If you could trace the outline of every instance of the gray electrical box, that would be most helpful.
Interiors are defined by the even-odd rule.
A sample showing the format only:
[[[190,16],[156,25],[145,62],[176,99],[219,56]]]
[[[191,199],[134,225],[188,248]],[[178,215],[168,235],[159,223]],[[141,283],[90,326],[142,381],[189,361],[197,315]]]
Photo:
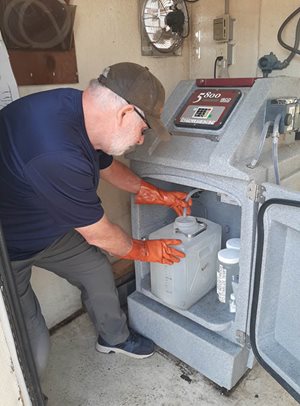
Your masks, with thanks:
[[[227,42],[232,40],[233,38],[233,19],[228,15],[230,14],[225,14],[213,20],[213,39],[218,42]]]
[[[287,97],[285,98],[280,98],[272,99],[267,102],[266,117],[265,121],[271,121],[275,119],[276,115],[281,115],[281,119],[279,127],[279,132],[282,134],[286,132],[293,131],[299,131],[299,99],[296,97]]]

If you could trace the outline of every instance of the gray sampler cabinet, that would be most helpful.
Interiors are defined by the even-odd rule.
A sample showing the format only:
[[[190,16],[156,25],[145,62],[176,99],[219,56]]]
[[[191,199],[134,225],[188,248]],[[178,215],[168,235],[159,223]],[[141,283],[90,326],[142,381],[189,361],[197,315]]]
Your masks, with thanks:
[[[220,231],[220,248],[224,248],[227,240],[236,237],[240,237],[239,273],[234,292],[234,310],[219,300],[215,284],[202,298],[188,308],[177,307],[155,294],[151,286],[151,265],[145,262],[136,262],[136,290],[128,299],[130,325],[140,333],[152,339],[159,346],[194,368],[220,386],[230,390],[257,360],[300,402],[300,168],[300,79],[289,77],[268,78],[214,79],[181,81],[166,102],[162,119],[172,135],[170,141],[160,142],[150,130],[143,145],[128,155],[132,169],[144,179],[163,189],[189,192],[195,189],[201,189],[193,197],[192,216],[217,224]],[[136,205],[132,199],[132,225],[134,238],[149,238],[150,234],[173,222],[177,216],[171,209],[155,205]],[[159,285],[167,284],[169,289],[178,289],[171,272],[165,272],[169,279]],[[217,254],[215,254],[214,273],[218,272]]]

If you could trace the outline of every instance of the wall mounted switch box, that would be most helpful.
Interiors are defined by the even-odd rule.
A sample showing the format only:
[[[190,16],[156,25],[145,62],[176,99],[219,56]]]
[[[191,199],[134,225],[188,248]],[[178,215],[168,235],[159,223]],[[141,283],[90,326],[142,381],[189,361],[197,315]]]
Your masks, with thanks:
[[[213,39],[218,42],[227,42],[232,40],[233,38],[233,23],[234,19],[229,16],[231,15],[227,14],[225,14],[213,20]]]

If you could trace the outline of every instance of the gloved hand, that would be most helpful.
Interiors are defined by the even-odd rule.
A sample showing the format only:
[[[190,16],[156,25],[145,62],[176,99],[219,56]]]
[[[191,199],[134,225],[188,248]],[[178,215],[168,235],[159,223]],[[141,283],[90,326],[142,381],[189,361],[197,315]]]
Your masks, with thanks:
[[[131,250],[125,255],[121,257],[125,259],[130,259],[143,261],[148,262],[157,262],[165,264],[171,265],[175,262],[179,262],[181,258],[185,257],[184,253],[170,246],[176,245],[180,245],[182,243],[181,240],[173,239],[147,240],[137,240],[133,239],[133,244]]]
[[[171,208],[176,212],[178,216],[183,216],[183,209],[186,208],[186,213],[188,216],[191,212],[192,198],[187,203],[185,200],[187,193],[179,192],[171,192],[160,189],[142,180],[141,185],[139,192],[135,195],[135,204],[156,204],[163,205],[167,206]]]

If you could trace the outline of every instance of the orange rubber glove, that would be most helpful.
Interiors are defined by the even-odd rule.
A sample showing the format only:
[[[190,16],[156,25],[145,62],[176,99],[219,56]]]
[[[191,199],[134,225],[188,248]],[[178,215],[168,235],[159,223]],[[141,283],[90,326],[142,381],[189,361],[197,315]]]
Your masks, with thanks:
[[[185,200],[187,193],[179,192],[171,192],[160,189],[142,180],[141,185],[139,192],[135,195],[135,204],[156,204],[163,205],[167,206],[171,208],[176,212],[178,216],[183,216],[183,209],[186,208],[186,213],[188,216],[191,212],[192,198],[187,203]]]
[[[125,255],[120,258],[130,259],[148,262],[159,262],[159,263],[171,265],[175,262],[180,262],[180,259],[185,257],[184,253],[170,246],[179,245],[183,242],[181,240],[173,239],[147,240],[137,240],[133,239],[133,244],[131,250]]]

